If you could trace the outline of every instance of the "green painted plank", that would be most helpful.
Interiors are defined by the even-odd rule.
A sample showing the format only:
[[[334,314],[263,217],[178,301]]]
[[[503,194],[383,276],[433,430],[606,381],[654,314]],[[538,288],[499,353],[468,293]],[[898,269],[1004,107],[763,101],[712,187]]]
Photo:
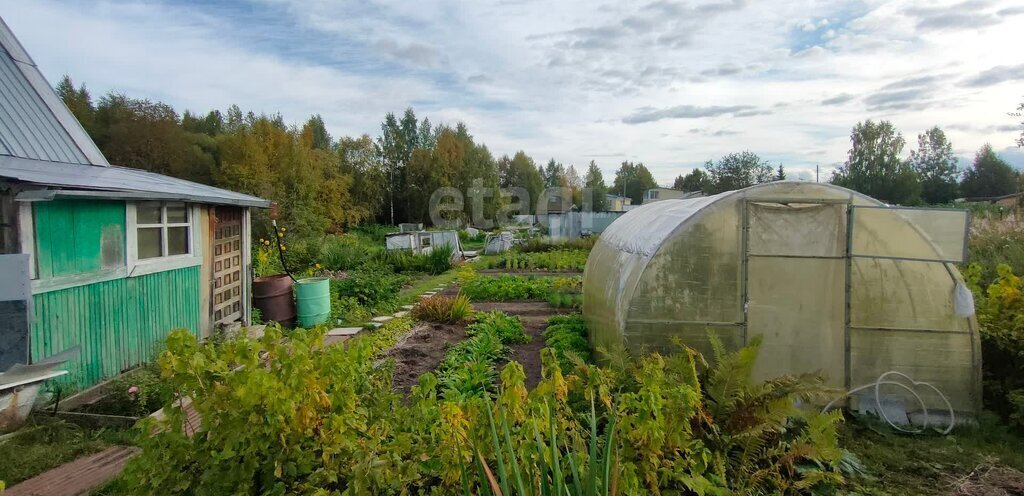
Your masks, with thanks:
[[[200,327],[200,267],[189,267],[130,278],[119,279],[38,294],[34,296],[35,317],[30,336],[31,359],[37,361],[76,344],[82,347],[79,359],[69,363],[67,384],[75,388],[84,388],[152,359],[172,329],[184,328],[194,332]]]
[[[84,200],[62,200],[34,204],[37,263],[39,279],[85,273],[124,265],[125,241],[125,202]],[[108,247],[105,254],[104,243]]]

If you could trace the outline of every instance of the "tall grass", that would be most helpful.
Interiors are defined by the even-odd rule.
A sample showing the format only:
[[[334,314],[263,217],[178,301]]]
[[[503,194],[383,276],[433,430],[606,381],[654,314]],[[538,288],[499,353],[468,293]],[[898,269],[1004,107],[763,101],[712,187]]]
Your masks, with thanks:
[[[1024,273],[1024,224],[1011,215],[1003,218],[976,218],[972,224],[969,248],[969,263],[978,264],[982,270],[980,284],[985,288],[997,278],[996,267],[1001,264],[1006,264],[1010,266],[1015,274]]]

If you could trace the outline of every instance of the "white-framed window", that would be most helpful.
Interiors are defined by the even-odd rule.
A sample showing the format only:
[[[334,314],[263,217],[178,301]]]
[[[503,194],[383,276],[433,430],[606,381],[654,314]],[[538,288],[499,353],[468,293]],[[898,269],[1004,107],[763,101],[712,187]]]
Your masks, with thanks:
[[[136,254],[139,261],[165,257],[186,256],[192,254],[192,215],[190,207],[182,202],[140,202],[135,204]]]
[[[127,266],[129,277],[201,264],[202,252],[198,229],[199,211],[196,205],[184,202],[164,201],[140,201],[128,203],[126,214],[127,218],[126,228]]]

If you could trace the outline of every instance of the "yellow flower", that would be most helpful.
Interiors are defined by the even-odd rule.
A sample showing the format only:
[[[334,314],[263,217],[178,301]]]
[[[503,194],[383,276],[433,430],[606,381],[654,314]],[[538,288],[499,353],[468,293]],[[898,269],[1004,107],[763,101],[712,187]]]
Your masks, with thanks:
[[[280,248],[281,251],[286,251],[286,246],[282,245]]]
[[[283,227],[280,229],[282,233],[286,231],[286,229],[287,228]]]
[[[265,240],[265,241],[262,242],[267,246],[271,245],[269,240]]]
[[[318,263],[316,263],[315,266],[316,269],[320,269],[321,267],[322,266]]]

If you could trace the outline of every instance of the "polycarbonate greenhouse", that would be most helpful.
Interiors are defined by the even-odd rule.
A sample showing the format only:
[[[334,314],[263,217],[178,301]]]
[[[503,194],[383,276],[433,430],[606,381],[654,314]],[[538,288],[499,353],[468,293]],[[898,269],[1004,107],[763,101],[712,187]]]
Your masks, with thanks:
[[[847,389],[874,382],[884,372],[895,370],[938,387],[960,413],[976,413],[980,408],[980,345],[971,296],[954,264],[965,260],[969,213],[963,210],[890,207],[874,199],[837,186],[785,180],[700,198],[654,202],[628,212],[603,231],[588,260],[584,277],[584,312],[595,348],[612,353],[628,350],[634,353],[674,350],[674,337],[710,356],[708,333],[713,332],[734,350],[758,334],[764,337],[754,376],[763,379],[789,373],[824,372],[830,385]],[[946,408],[940,397],[923,386],[919,392],[928,408]]]

